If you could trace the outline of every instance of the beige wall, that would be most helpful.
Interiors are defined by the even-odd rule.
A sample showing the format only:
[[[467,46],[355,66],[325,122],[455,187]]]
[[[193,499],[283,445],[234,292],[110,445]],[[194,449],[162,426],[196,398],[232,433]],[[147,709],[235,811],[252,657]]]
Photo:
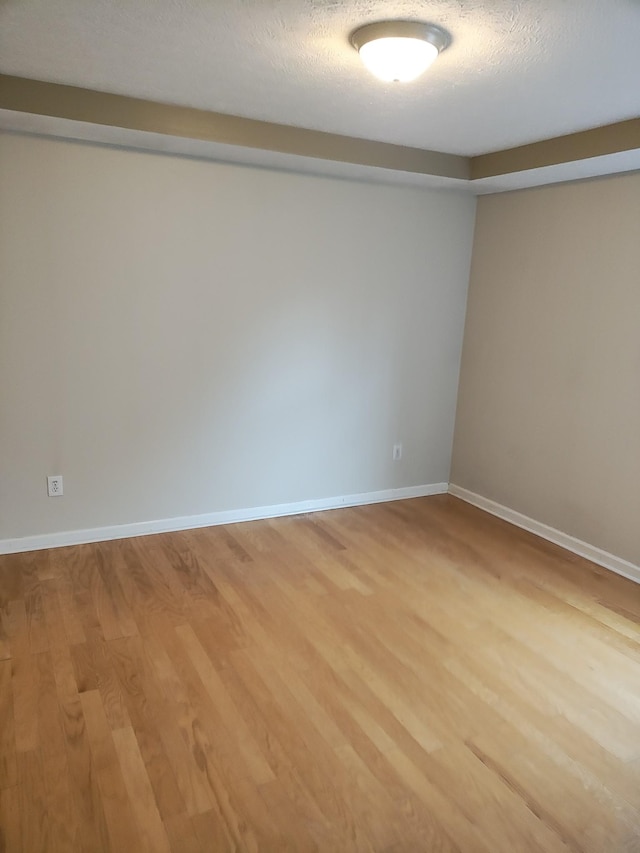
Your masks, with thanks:
[[[284,503],[448,481],[475,203],[469,196],[279,173],[181,158],[4,134],[0,136],[0,539]],[[46,498],[45,475],[64,475],[65,497]],[[392,462],[392,444],[403,442],[403,461]]]
[[[640,561],[640,175],[634,175],[485,197],[478,206],[452,465],[452,482],[639,565]]]

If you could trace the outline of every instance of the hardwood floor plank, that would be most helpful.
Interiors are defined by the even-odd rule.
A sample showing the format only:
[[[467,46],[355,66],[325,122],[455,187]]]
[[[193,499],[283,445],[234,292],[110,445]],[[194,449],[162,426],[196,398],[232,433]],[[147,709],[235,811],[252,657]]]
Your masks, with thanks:
[[[299,777],[304,779],[306,789],[326,819],[338,833],[341,840],[339,848],[350,842],[354,850],[368,850],[372,848],[366,824],[358,822],[354,810],[348,807],[353,796],[344,778],[337,773],[337,763],[315,733],[311,724],[299,714],[292,696],[282,682],[272,680],[273,676],[266,681],[245,652],[237,652],[235,658],[235,669],[261,709],[268,715],[270,728]],[[296,724],[292,725],[289,711],[295,714]]]
[[[171,705],[175,710],[189,708],[189,717],[180,724],[184,738],[189,744],[197,764],[203,775],[215,813],[221,818],[229,838],[238,845],[259,849],[264,846],[282,846],[278,828],[273,824],[257,787],[251,777],[251,766],[242,760],[242,754],[236,748],[237,740],[228,737],[224,719],[216,704],[212,703],[210,697],[178,636],[168,632],[154,650],[156,658],[166,655],[166,660],[161,664],[170,675],[168,679],[175,704]]]
[[[171,853],[205,853],[207,848],[202,847],[198,839],[191,819],[185,814],[178,814],[164,819],[164,824],[170,846]]]
[[[38,748],[38,668],[36,657],[29,655],[12,658],[12,677],[13,711],[16,752],[31,752]]]
[[[19,803],[21,822],[21,835],[24,850],[47,850],[50,846],[50,826],[51,816],[46,807],[42,759],[39,749],[35,749],[27,751],[20,751],[17,756],[18,774]]]
[[[592,821],[592,810],[597,802],[590,791],[582,785],[571,784],[567,775],[555,767],[552,773],[545,772],[544,763],[533,757],[527,748],[514,752],[505,750],[504,744],[494,735],[476,739],[468,745],[475,756],[521,798],[529,810],[560,837],[571,850],[595,853],[607,849],[622,851],[634,849],[638,841],[637,825],[631,826],[620,816],[610,812],[607,820]],[[561,815],[557,811],[557,802],[562,802],[564,806]]]
[[[5,853],[10,853],[23,850],[21,823],[21,814],[20,791],[17,785],[9,788],[0,789],[0,852]]]
[[[549,827],[507,783],[481,760],[467,745],[456,744],[434,753],[430,758],[429,778],[443,791],[447,791],[466,814],[473,814],[481,835],[490,850],[499,849],[510,844],[512,850],[525,851],[567,851],[567,846],[554,827]]]
[[[78,849],[101,850],[111,850],[109,835],[104,813],[104,807],[92,758],[80,696],[60,699],[61,716],[67,751],[71,792],[77,825]]]
[[[243,759],[255,783],[260,785],[273,780],[275,776],[259,749],[257,744],[242,715],[241,711],[237,708],[228,694],[225,686],[190,625],[178,627],[176,632],[182,641],[195,669],[200,677],[203,685],[222,720],[229,738],[235,742],[236,748]]]
[[[14,707],[12,689],[13,666],[11,660],[1,660],[0,665],[0,790],[13,787],[17,784],[16,746],[14,718]]]
[[[427,849],[435,851],[460,851],[471,850],[489,853],[489,849],[484,844],[468,818],[424,776],[406,754],[395,748],[385,753],[385,758],[403,784],[426,806],[428,818],[425,822],[425,830],[429,833]]]
[[[71,852],[81,849],[77,831],[77,824],[68,764],[66,753],[43,751],[42,757],[45,807],[49,820],[50,836],[47,850]]]
[[[165,818],[185,812],[185,803],[178,787],[174,771],[169,761],[160,730],[160,722],[164,709],[164,702],[161,691],[153,679],[142,639],[137,637],[129,637],[110,642],[110,656],[124,697],[125,709],[123,716],[129,721],[135,732],[141,754],[150,779],[161,816]],[[111,728],[119,728],[124,726],[116,726],[109,720]]]
[[[145,849],[139,830],[134,809],[135,804],[131,798],[124,779],[113,735],[108,723],[100,694],[97,690],[82,693],[81,702],[91,753],[101,797],[107,829],[113,850]]]
[[[260,747],[275,775],[278,785],[272,782],[262,786],[269,802],[276,800],[280,805],[279,811],[287,811],[292,808],[301,824],[318,844],[319,849],[341,849],[339,828],[326,818],[314,795],[313,780],[309,780],[307,774],[298,770],[290,754],[271,725],[259,698],[254,697],[236,668],[229,667],[222,672],[221,676],[236,705],[241,708]]]
[[[51,562],[55,561],[58,567],[58,574],[52,581],[53,586],[56,591],[57,603],[68,644],[77,644],[86,642],[86,637],[73,596],[73,585],[68,568],[68,549],[57,549],[51,553]]]
[[[128,800],[137,819],[137,824],[142,843],[138,849],[155,853],[169,853],[169,842],[154,796],[152,787],[132,728],[129,727],[115,730],[112,735],[128,795]]]
[[[30,655],[28,624],[26,610],[26,605],[24,599],[9,600],[6,606],[4,624],[6,633],[9,657],[14,658],[25,658]]]

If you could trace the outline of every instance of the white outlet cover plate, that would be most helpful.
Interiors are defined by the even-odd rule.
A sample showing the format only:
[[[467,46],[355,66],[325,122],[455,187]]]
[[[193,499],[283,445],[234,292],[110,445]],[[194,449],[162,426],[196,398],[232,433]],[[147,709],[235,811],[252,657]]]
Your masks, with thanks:
[[[63,494],[63,479],[62,475],[52,475],[47,477],[47,492],[49,497],[62,496]]]

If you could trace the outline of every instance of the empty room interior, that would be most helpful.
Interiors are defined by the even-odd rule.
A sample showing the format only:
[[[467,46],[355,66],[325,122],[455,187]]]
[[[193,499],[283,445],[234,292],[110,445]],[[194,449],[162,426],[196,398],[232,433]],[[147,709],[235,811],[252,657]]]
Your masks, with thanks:
[[[0,0],[0,851],[388,853],[636,853],[640,848],[640,5],[636,0],[435,0],[431,3],[372,0]]]

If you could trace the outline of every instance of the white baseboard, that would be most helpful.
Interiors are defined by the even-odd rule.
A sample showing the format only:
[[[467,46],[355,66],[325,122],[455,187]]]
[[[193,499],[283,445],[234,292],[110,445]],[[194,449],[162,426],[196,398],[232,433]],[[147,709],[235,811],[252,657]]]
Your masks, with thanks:
[[[538,536],[564,548],[569,551],[640,584],[640,567],[576,538],[482,496],[450,483],[448,490],[450,494]]]
[[[0,539],[0,554],[7,554],[104,541],[159,533],[176,531],[320,511],[345,507],[378,503],[447,493],[448,483],[437,483],[424,485],[391,489],[366,493],[244,509],[221,511],[204,514],[78,530],[66,531],[9,539]]]

